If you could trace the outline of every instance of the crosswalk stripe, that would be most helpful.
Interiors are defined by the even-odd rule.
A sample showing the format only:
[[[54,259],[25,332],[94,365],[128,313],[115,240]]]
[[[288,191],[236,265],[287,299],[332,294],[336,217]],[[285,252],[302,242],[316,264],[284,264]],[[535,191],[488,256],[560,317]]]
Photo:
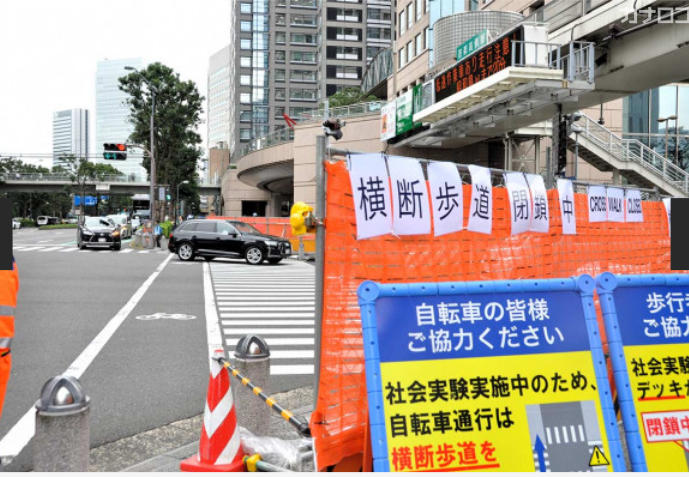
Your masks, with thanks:
[[[293,325],[314,326],[316,321],[312,320],[265,320],[258,322],[254,320],[223,320],[222,324],[226,326],[251,326],[255,325],[262,326],[288,326]]]
[[[23,251],[31,251],[40,250],[46,247],[29,247],[22,250]]]
[[[21,250],[25,248],[26,247],[14,246],[13,245],[13,250]]]
[[[249,313],[245,312],[239,313],[222,313],[221,311],[220,316],[222,318],[289,318],[309,318],[314,316],[314,313],[310,313],[306,312],[302,313],[281,312],[259,313]]]
[[[271,365],[271,375],[295,375],[314,374],[314,365]]]
[[[67,248],[63,250],[60,250],[61,253],[65,253],[77,251],[79,249],[75,247],[71,248]]]
[[[298,304],[298,305],[311,306],[312,310],[316,303],[312,300],[295,300],[293,301],[271,301],[261,304],[264,306],[271,306],[269,307],[278,306],[288,306]],[[216,301],[217,304],[222,307],[225,306],[248,306],[255,305],[255,302],[247,301],[238,302],[226,301]]]
[[[49,252],[59,250],[63,248],[61,247],[50,247],[39,251],[42,252]]]
[[[290,297],[300,298],[298,297],[313,297],[316,293],[313,291],[306,291],[284,292],[268,290],[263,291],[244,292],[226,291],[216,291],[216,296],[221,297],[231,297],[235,296],[242,297],[268,297],[273,296],[280,299],[287,299]]]
[[[150,252],[148,251],[140,251],[137,253],[142,254],[147,254]]]
[[[270,328],[257,330],[256,328],[230,328],[232,329],[225,328],[222,332],[226,335],[264,334],[269,335],[274,335],[278,334],[283,335],[305,335],[314,334],[314,328],[304,328],[300,329],[292,328]]]
[[[125,253],[124,254],[133,252],[134,250],[135,249],[127,248],[129,249],[122,250],[121,253]]]
[[[316,344],[314,338],[293,337],[291,338],[282,338],[264,337],[269,347],[280,346],[312,345]],[[225,343],[233,347],[236,343],[236,339],[228,339]]]
[[[255,311],[259,312],[270,311],[283,311],[282,308],[274,307],[255,307],[228,306],[224,307],[220,307],[219,310],[222,312],[250,312]],[[311,311],[312,313],[315,309],[314,305],[310,307],[293,307],[289,308],[290,311],[301,312],[306,312]]]

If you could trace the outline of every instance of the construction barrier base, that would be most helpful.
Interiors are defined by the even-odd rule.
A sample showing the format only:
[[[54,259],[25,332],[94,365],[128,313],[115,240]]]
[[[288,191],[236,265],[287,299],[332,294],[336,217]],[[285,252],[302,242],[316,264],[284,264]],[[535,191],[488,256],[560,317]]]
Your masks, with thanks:
[[[220,465],[215,465],[200,463],[196,454],[180,463],[180,470],[183,472],[246,472],[246,467],[242,460],[230,464]]]

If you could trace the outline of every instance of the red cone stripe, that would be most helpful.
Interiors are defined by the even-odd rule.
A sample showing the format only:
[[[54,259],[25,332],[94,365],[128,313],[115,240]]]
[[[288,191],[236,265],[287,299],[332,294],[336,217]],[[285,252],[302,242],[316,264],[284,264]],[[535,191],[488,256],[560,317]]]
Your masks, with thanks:
[[[210,376],[209,388],[207,398],[207,404],[212,412],[218,404],[226,395],[230,390],[230,385],[228,373],[223,370],[214,378]]]
[[[220,456],[222,452],[226,447],[235,432],[239,432],[236,415],[234,406],[221,425],[217,429],[213,435],[209,438],[206,430],[203,426],[199,448],[199,460],[203,463],[214,464]],[[239,450],[241,451],[241,445]]]

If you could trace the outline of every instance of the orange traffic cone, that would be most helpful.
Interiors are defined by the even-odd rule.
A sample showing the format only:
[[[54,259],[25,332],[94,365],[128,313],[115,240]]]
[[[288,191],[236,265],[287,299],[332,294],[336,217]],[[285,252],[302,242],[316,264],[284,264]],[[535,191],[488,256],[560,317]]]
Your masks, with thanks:
[[[181,462],[180,469],[185,472],[238,472],[246,470],[242,460],[244,456],[241,444],[238,424],[230,384],[230,376],[215,359],[211,363],[211,372],[203,425],[199,447],[199,453]],[[214,353],[214,358],[225,357],[221,349]]]

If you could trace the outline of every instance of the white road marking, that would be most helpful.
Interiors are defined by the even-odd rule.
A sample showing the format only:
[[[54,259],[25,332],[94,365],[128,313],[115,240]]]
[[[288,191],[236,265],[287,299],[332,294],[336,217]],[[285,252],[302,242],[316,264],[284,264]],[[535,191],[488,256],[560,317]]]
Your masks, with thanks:
[[[292,325],[315,326],[315,320],[263,320],[259,321],[253,320],[235,320],[231,321],[223,320],[222,324],[226,326],[288,326]],[[257,331],[261,331],[261,330],[257,328]]]
[[[58,246],[60,247],[52,247],[41,250],[39,251],[43,253],[45,252],[49,252],[59,250],[63,248],[64,247]]]
[[[583,442],[585,441],[585,435],[583,425],[579,424],[578,427],[580,437],[580,441]]]
[[[53,241],[51,240],[43,240],[41,241],[36,242],[38,243],[47,243]]]
[[[124,254],[130,253],[134,251],[134,249],[128,248],[129,249],[125,249],[120,252]]]
[[[316,294],[313,292],[296,292],[286,293],[268,291],[262,292],[230,292],[227,291],[223,292],[216,292],[216,296],[230,298],[237,296],[238,297],[259,297],[263,300],[272,298],[282,300],[286,300],[293,299],[298,300],[307,299],[303,297],[309,297],[313,298]]]
[[[554,434],[555,436],[555,440],[557,444],[560,444],[560,440],[559,429],[556,425],[555,427],[553,427]]]
[[[563,439],[565,444],[569,443],[569,440],[568,431],[565,425],[562,427],[562,431]]]
[[[271,359],[297,359],[314,358],[314,350],[276,350],[270,349],[270,355]]]
[[[570,431],[573,444],[577,442],[577,438],[575,426],[573,425],[570,426]]]
[[[269,307],[243,307],[231,306],[229,307],[219,307],[219,312],[241,312],[264,311],[285,311],[281,308]],[[290,311],[305,312],[309,311],[314,312],[315,308],[314,306],[308,307],[292,307],[289,309]]]
[[[266,329],[260,329],[260,334],[267,334],[300,335],[314,334],[314,328],[308,328],[298,329],[292,328],[270,328]],[[225,335],[234,335],[257,334],[258,330],[255,328],[232,328],[232,329],[223,329]]]
[[[142,254],[147,254],[150,252],[148,251],[140,251],[137,253]]]
[[[77,251],[79,249],[78,248],[73,248],[75,247],[71,248],[67,248],[63,250],[60,250],[61,253],[65,253]]]
[[[271,365],[271,375],[301,375],[314,374],[314,365]]]
[[[24,251],[31,251],[40,250],[44,248],[45,247],[31,247],[21,250]]]
[[[297,304],[302,305],[310,305],[312,309],[315,305],[315,301],[309,301],[296,300],[292,301],[270,301],[270,303],[262,303],[263,305],[278,306],[289,306]],[[247,301],[238,302],[224,301],[217,301],[217,303],[220,307],[227,306],[248,306],[255,305],[257,302]],[[263,299],[260,300],[263,301]]]
[[[136,306],[170,260],[168,259],[161,263],[158,267],[139,288],[130,299],[107,324],[66,370],[63,374],[80,378],[110,339]],[[35,409],[33,405],[28,411],[6,435],[0,442],[0,459],[7,464],[22,451],[35,434]]]
[[[13,246],[13,250],[20,250],[24,249],[24,247]]]
[[[288,338],[280,338],[266,337],[265,340],[270,347],[277,346],[309,345],[314,345],[315,343],[314,338],[304,338],[300,337]],[[229,339],[226,341],[228,345],[232,345],[236,344],[236,339]]]
[[[550,428],[546,428],[546,436],[548,445],[552,444],[552,437],[551,433]]]
[[[310,318],[314,316],[314,313],[288,313],[280,311],[281,312],[269,313],[220,313],[221,318]]]
[[[220,326],[220,321],[218,317],[213,290],[209,264],[204,262],[203,267],[204,299],[205,303],[206,326],[209,360],[209,369],[210,371],[211,360],[215,351],[223,348],[223,337]],[[168,261],[172,256],[171,254]]]

